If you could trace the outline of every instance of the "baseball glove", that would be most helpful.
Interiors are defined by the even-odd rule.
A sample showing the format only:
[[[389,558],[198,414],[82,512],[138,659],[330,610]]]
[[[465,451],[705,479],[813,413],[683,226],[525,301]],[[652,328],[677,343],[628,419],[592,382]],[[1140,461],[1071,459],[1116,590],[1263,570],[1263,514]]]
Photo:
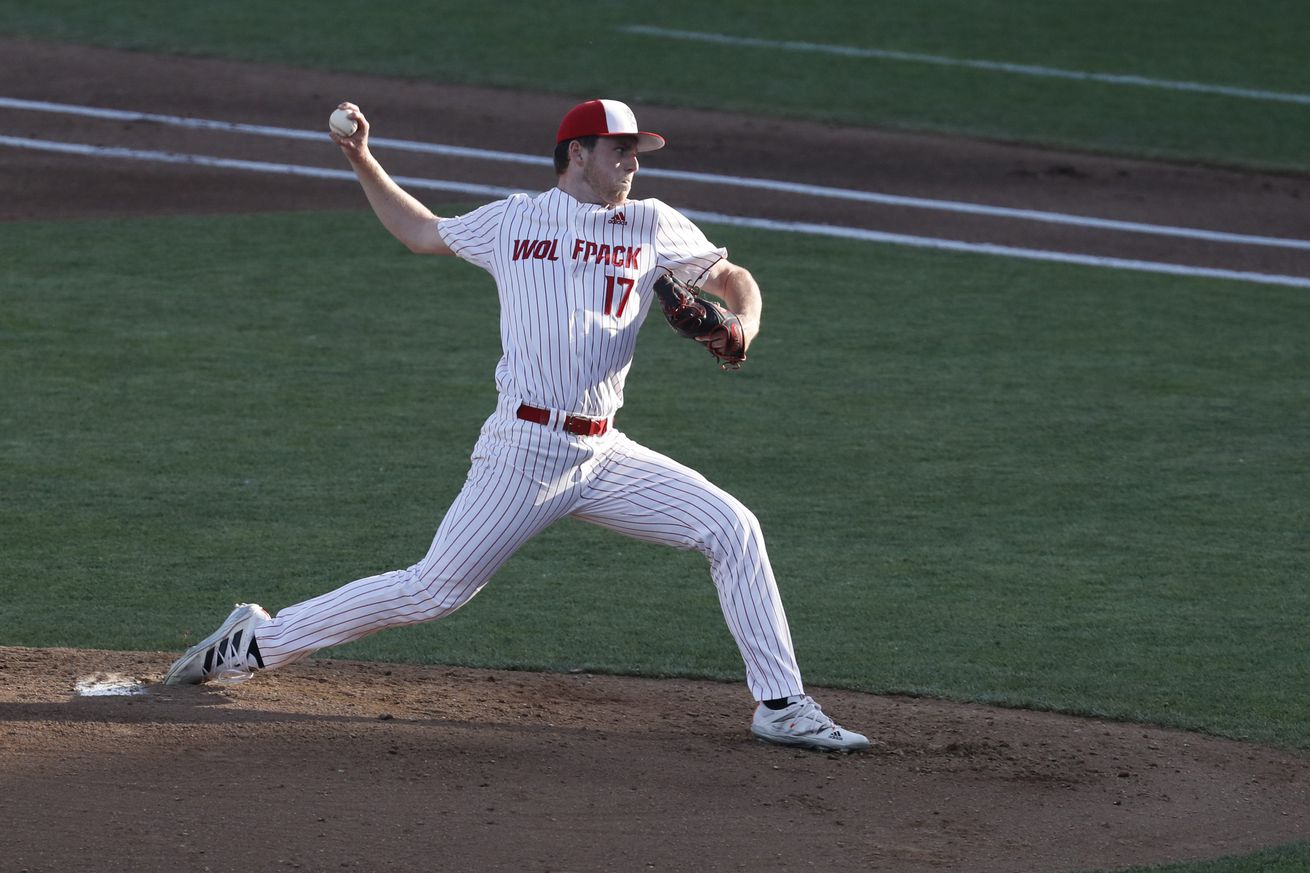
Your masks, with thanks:
[[[739,369],[742,362],[746,360],[744,332],[738,316],[717,302],[703,295],[702,290],[697,286],[686,283],[669,274],[664,274],[655,281],[654,290],[666,318],[674,331],[683,336],[700,342],[719,362],[722,369]]]

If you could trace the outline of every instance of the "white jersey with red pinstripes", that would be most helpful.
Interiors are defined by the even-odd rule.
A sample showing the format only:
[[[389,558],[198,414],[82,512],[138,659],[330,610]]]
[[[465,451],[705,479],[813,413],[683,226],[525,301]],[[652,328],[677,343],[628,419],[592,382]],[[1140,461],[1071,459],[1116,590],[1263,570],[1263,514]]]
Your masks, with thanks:
[[[726,254],[677,211],[656,200],[631,201],[616,209],[582,203],[558,188],[538,196],[516,195],[437,225],[444,240],[459,256],[490,271],[500,291],[503,355],[495,374],[501,397],[474,447],[470,472],[423,559],[412,566],[356,580],[330,592],[287,607],[256,630],[265,668],[277,668],[326,646],[343,644],[383,629],[439,619],[465,605],[521,546],[559,519],[570,517],[646,541],[704,553],[727,625],[742,654],[748,686],[759,701],[804,694],[790,633],[758,520],[741,502],[694,470],[635,442],[614,426],[597,436],[581,436],[518,417],[519,404],[607,419],[622,405],[624,380],[632,360],[637,332],[651,305],[654,281],[661,268],[693,281]]]
[[[500,330],[503,353],[495,374],[500,394],[542,408],[563,410],[596,418],[610,418],[623,403],[624,382],[632,361],[637,334],[652,302],[654,281],[663,269],[693,282],[726,255],[680,212],[656,199],[629,201],[616,208],[581,202],[557,187],[537,196],[517,194],[458,217],[441,219],[437,227],[443,239],[458,256],[489,271],[496,280],[501,304]]]

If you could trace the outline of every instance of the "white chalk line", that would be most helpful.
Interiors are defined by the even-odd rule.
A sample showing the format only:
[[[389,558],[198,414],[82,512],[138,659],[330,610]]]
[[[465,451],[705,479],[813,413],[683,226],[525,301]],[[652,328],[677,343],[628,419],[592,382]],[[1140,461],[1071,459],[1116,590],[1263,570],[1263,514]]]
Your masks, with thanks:
[[[779,232],[796,233],[923,248],[1097,267],[1302,288],[1310,288],[1310,278],[1294,276],[1198,267],[1186,265],[1042,250],[898,234],[857,228],[726,215],[686,209],[685,213],[695,221]],[[97,146],[5,136],[0,136],[0,146],[91,157],[120,159],[257,172],[334,180],[356,181],[353,171],[180,153]],[[491,197],[504,197],[523,189],[414,177],[397,176],[394,180],[403,187]]]
[[[958,58],[920,53],[855,47],[798,41],[774,40],[687,31],[642,25],[629,25],[617,28],[622,32],[638,35],[794,52],[819,53],[861,59],[876,59],[961,67],[1030,76],[1094,82],[1120,86],[1129,86],[1218,95],[1245,99],[1310,105],[1310,94],[1284,92],[1184,81],[1157,79],[1138,75],[1091,72],[977,59]]]
[[[722,215],[714,213],[686,210],[685,214],[695,220],[772,231],[808,234],[912,247],[1095,267],[1165,274],[1187,277],[1216,279],[1300,288],[1310,288],[1310,278],[1305,277],[1200,267],[1189,265],[1033,249],[992,244],[932,238],[855,228]]]
[[[258,172],[311,178],[355,181],[356,177],[353,171],[271,162],[224,158],[194,154],[91,145],[40,140],[20,137],[0,136],[0,146],[4,146],[73,155]],[[503,197],[526,190],[461,182],[398,176],[393,178],[399,183],[412,187],[479,196]]]
[[[1310,251],[1310,241],[1090,217],[1069,214],[864,191],[775,180],[644,167],[643,176],[883,205],[1030,221],[1103,230],[1202,240],[1210,242],[1294,249]],[[270,126],[0,97],[0,108],[64,114],[108,120],[157,124],[186,128],[318,142],[323,142],[326,133]],[[538,166],[551,166],[550,157],[371,136],[371,143],[380,148],[461,158],[498,161]]]

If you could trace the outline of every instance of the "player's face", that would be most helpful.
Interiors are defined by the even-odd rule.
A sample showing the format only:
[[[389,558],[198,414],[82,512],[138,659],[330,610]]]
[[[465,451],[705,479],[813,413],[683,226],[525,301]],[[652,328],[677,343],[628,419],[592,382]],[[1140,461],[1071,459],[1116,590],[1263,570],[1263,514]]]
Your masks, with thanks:
[[[610,205],[618,205],[624,203],[631,189],[632,181],[639,167],[637,155],[637,138],[633,136],[600,137],[591,151],[583,150],[583,165],[584,179],[594,192]]]

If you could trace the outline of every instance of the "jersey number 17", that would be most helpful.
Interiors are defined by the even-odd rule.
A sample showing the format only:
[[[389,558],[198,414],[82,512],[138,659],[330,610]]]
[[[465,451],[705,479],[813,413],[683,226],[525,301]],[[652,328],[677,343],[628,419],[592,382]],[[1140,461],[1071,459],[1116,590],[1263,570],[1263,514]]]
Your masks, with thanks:
[[[606,283],[604,305],[604,312],[606,316],[612,315],[617,318],[621,318],[635,283],[633,278],[615,276],[606,274],[605,279]],[[616,284],[623,290],[616,311],[613,308]]]

